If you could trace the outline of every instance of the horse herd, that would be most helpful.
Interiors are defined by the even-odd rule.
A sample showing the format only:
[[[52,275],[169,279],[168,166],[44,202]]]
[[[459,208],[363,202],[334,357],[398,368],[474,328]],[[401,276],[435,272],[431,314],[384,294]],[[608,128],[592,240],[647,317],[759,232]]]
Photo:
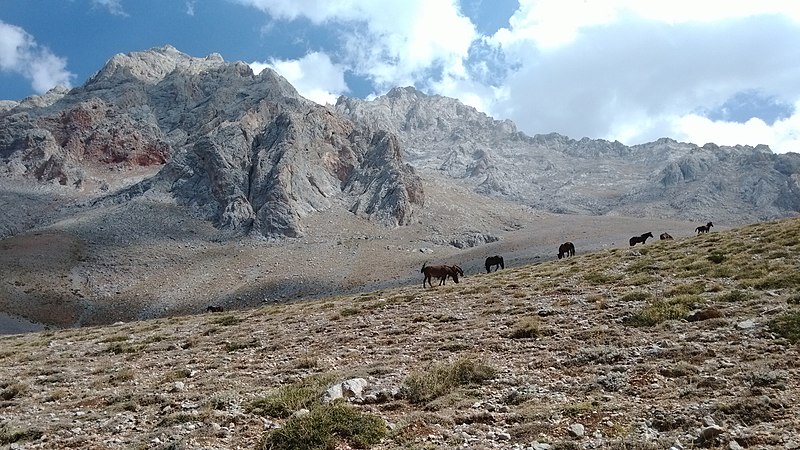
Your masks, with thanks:
[[[458,283],[458,276],[464,276],[463,270],[457,265],[450,266],[444,265],[429,266],[425,262],[420,272],[424,274],[423,287],[427,284],[432,287],[431,279],[436,277],[439,281],[439,286],[444,285],[448,277],[452,277],[454,282]],[[485,258],[485,264],[486,273],[490,273],[493,267],[496,271],[504,267],[504,261],[502,256],[496,255]],[[565,242],[559,246],[558,253],[558,259],[573,256],[575,255],[575,245],[571,242]],[[653,238],[652,232],[648,232],[638,236],[631,237],[629,241],[630,246],[632,247],[639,243],[644,244],[648,238]],[[708,233],[713,225],[711,221],[704,225],[699,226],[694,230],[698,235]],[[674,238],[669,234],[665,232],[660,235],[660,240],[671,240]]]

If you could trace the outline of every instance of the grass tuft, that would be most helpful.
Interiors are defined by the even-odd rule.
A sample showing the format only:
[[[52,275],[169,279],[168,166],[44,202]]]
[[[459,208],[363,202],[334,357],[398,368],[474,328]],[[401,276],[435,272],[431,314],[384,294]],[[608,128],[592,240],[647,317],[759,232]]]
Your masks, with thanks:
[[[413,403],[425,403],[454,391],[457,387],[472,384],[479,384],[494,377],[497,369],[469,358],[462,358],[452,363],[435,365],[426,371],[415,372],[409,375],[405,381],[404,392],[407,399]]]
[[[514,325],[513,329],[509,332],[508,337],[514,339],[535,338],[540,336],[540,322],[539,318],[535,316],[527,317],[520,320]]]
[[[350,447],[365,449],[379,443],[387,433],[387,427],[383,420],[375,416],[361,412],[341,402],[336,402],[316,408],[305,414],[293,416],[282,427],[269,432],[264,437],[259,446],[262,450],[328,449],[341,448],[337,443],[342,440],[347,442]]]
[[[800,311],[796,311],[792,312],[788,312],[770,321],[768,325],[770,331],[786,339],[793,344],[799,342],[800,342]]]
[[[286,418],[301,409],[308,409],[318,403],[322,394],[329,384],[333,382],[334,377],[330,375],[324,376],[312,376],[279,388],[268,395],[250,402],[245,408],[248,412],[263,416],[277,418]]]

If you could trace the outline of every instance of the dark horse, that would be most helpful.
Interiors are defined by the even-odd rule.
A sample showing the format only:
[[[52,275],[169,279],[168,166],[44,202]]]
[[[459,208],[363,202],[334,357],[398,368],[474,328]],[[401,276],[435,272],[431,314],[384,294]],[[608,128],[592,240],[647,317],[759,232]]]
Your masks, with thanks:
[[[491,273],[491,267],[495,265],[495,272],[501,268],[505,269],[504,268],[504,261],[502,256],[497,255],[489,257],[485,260],[485,266],[487,273]]]
[[[225,309],[221,306],[217,306],[209,305],[206,310],[207,312],[216,313],[223,312],[224,310]]]
[[[653,238],[652,232],[648,232],[639,236],[635,236],[630,238],[629,242],[630,246],[634,246],[635,244],[640,243],[644,244],[648,238]]]
[[[660,235],[660,240],[672,240],[673,238],[672,236],[665,232]]]
[[[573,242],[565,242],[559,246],[558,260],[562,258],[575,255],[575,248]]]
[[[705,226],[702,225],[696,228],[695,230],[698,234],[707,233],[709,232],[711,227],[713,226],[713,222],[708,222]]]
[[[444,278],[443,276],[439,278],[440,282],[440,285],[446,284],[445,283],[448,276],[454,276],[453,273],[455,273],[459,276],[463,277],[464,275],[463,270],[457,265],[452,265],[454,266],[449,266],[452,272],[445,274]],[[457,278],[454,277],[455,282],[458,283]]]
[[[455,283],[459,283],[458,279],[459,273],[463,276],[463,271],[457,266],[438,265],[436,266],[428,266],[424,263],[420,272],[424,274],[423,287],[425,287],[426,282],[432,287],[431,279],[434,277],[440,280],[439,285],[442,285],[448,276],[452,276]]]

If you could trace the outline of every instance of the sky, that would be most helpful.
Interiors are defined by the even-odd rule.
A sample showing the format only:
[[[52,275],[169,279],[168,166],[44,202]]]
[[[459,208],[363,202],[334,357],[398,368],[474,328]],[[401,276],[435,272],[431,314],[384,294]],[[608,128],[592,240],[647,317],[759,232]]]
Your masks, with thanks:
[[[241,0],[0,0],[0,100],[18,100],[59,86],[79,87],[114,55],[170,45],[196,58],[219,52],[226,61],[245,61],[257,72],[270,66],[290,81],[302,95],[321,104],[334,103],[340,95],[372,99],[397,86],[413,86],[426,93],[453,97],[497,119],[510,119],[528,135],[556,132],[574,138],[605,139],[635,145],[666,137],[699,145],[768,145],[775,153],[800,152],[800,4],[795,0]]]

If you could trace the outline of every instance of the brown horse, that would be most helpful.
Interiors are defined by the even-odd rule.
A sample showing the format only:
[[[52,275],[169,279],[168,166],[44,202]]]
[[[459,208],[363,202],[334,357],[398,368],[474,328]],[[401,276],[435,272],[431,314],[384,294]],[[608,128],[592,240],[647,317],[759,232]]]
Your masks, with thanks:
[[[455,274],[462,277],[464,276],[463,270],[457,265],[452,265],[454,266],[449,266],[450,270],[450,272],[446,274],[443,278],[439,278],[440,282],[440,285],[446,284],[445,283],[448,276],[453,276],[456,283],[458,283],[457,278],[454,274]]]
[[[485,262],[485,266],[487,273],[491,273],[491,267],[494,266],[496,271],[503,267],[504,270],[504,261],[502,256],[497,255],[486,258]]]
[[[673,240],[673,237],[667,233],[665,232],[660,235],[660,240]]]
[[[575,255],[575,248],[573,242],[565,242],[559,246],[558,260],[562,258]]]
[[[459,283],[458,278],[459,274],[464,275],[459,266],[436,265],[438,266],[428,266],[424,262],[421,271],[424,275],[423,283],[423,287],[425,287],[426,281],[431,288],[432,286],[431,279],[434,277],[440,280],[440,285],[444,284],[444,281],[448,276],[452,276],[455,283]]]
[[[647,238],[653,238],[652,232],[648,232],[643,234],[639,236],[635,236],[630,238],[629,243],[631,247],[637,245],[635,244],[640,243],[644,244],[646,242]]]
[[[699,234],[708,233],[713,225],[713,223],[709,221],[706,225],[702,225],[696,228],[695,231]]]

